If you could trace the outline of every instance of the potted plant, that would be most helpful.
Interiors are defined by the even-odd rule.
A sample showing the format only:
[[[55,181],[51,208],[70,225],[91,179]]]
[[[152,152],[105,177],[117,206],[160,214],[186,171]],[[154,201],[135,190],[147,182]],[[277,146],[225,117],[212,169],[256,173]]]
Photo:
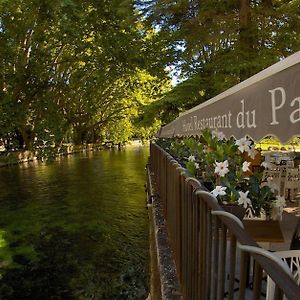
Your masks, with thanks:
[[[233,138],[226,139],[223,133],[218,131],[214,131],[204,130],[201,136],[196,138],[192,137],[180,139],[173,139],[170,145],[169,152],[179,161],[184,165],[191,175],[195,177],[207,186],[208,190],[212,193],[225,208],[229,206],[242,207],[250,214],[256,216],[260,216],[263,211],[267,216],[271,214],[271,210],[276,205],[273,203],[282,203],[282,199],[275,195],[278,187],[272,186],[272,182],[262,182],[262,173],[258,171],[253,171],[251,167],[254,161],[259,157],[259,164],[264,165],[263,161],[251,140],[246,137],[237,140]]]

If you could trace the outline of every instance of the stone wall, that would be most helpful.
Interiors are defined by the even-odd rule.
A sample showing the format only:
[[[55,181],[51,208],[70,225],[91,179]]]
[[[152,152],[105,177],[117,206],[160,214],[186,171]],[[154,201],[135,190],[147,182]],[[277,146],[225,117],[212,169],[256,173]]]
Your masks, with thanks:
[[[35,153],[31,151],[25,150],[26,151],[2,152],[1,151],[0,160],[0,167],[16,164],[37,160]],[[103,149],[103,146],[94,144],[78,145],[69,144],[64,146],[66,146],[66,151],[62,154],[59,155],[66,155],[83,152]]]

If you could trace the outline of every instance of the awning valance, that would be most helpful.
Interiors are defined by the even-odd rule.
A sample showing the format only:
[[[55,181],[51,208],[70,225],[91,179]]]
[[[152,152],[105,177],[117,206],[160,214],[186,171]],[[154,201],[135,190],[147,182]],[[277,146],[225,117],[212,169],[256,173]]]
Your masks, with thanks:
[[[175,136],[182,136],[199,135],[204,128],[216,129],[223,132],[228,137],[232,136],[240,138],[246,135],[251,137],[256,141],[268,135],[276,136],[284,143],[294,136],[300,136],[300,52],[298,52],[275,64],[213,98],[180,115],[177,119],[161,128],[158,134],[159,137],[169,138]]]

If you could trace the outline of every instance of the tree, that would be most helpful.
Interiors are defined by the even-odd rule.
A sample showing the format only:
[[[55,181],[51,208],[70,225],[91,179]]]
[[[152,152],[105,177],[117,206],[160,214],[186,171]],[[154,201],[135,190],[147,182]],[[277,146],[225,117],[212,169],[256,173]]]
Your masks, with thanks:
[[[2,77],[2,86],[3,86],[1,98],[1,109],[6,112],[10,120],[9,124],[2,133],[2,136],[11,135],[14,133],[19,137],[19,148],[24,148],[31,149],[35,140],[41,136],[42,138],[48,133],[49,138],[53,133],[49,127],[56,128],[56,132],[62,127],[61,124],[54,123],[59,119],[63,119],[56,116],[56,110],[53,106],[54,102],[49,100],[48,96],[53,90],[54,83],[52,74],[55,69],[56,62],[56,58],[59,54],[62,47],[62,43],[56,43],[52,36],[55,31],[55,25],[60,18],[66,18],[66,7],[67,1],[26,1],[26,3],[22,1],[1,1],[0,12],[2,29],[0,33],[1,39],[1,58],[3,62]],[[55,116],[50,115],[51,111]]]
[[[135,99],[136,104],[137,104],[133,110],[131,110],[131,120],[134,127],[133,136],[143,141],[148,140],[155,135],[159,128],[161,124],[161,118],[157,111],[155,115],[151,114],[149,107],[160,101],[171,89],[171,83],[168,78],[162,79],[160,77],[154,76],[150,74],[145,71],[140,71],[137,75],[134,84],[134,89],[131,96],[132,99]]]
[[[187,81],[173,91],[158,104],[157,108],[166,111],[170,110],[174,112],[172,118],[176,117],[181,110],[200,103],[214,96],[296,51],[300,49],[299,39],[300,27],[299,9],[300,5],[300,0],[293,1],[227,0],[205,0],[201,1],[193,0],[172,1],[168,0],[152,0],[144,1],[137,1],[137,6],[141,12],[142,18],[146,18],[151,26],[155,27],[164,40],[167,35],[169,47],[174,49],[174,56],[170,57],[169,62],[175,69],[175,74]],[[178,99],[183,104],[185,96],[178,98],[179,94],[183,95],[184,88],[187,94],[201,91],[201,95],[188,97],[194,99],[194,103],[189,102],[177,108]],[[170,97],[175,96],[173,105]]]
[[[0,110],[2,114],[0,136],[7,144],[17,148],[37,149],[58,146],[65,140],[69,140],[71,133],[75,143],[96,141],[103,129],[108,130],[111,123],[129,116],[129,109],[136,108],[138,101],[132,94],[137,86],[136,76],[142,69],[162,79],[165,75],[162,67],[164,63],[160,58],[152,54],[153,50],[163,49],[164,45],[152,31],[148,32],[143,26],[142,22],[136,20],[132,1],[58,0],[48,0],[10,1],[0,0],[0,59],[2,64],[0,80]]]

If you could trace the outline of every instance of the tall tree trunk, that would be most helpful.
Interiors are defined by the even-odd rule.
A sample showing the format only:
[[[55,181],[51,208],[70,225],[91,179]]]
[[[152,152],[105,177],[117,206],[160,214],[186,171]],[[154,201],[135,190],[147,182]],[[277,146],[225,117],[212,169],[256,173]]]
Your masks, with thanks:
[[[27,150],[31,150],[33,148],[33,144],[35,136],[34,131],[33,133],[32,129],[27,126],[22,128],[18,131],[21,133],[24,144],[24,148]]]
[[[81,145],[85,143],[86,142],[87,132],[86,128],[85,128],[78,126],[73,128],[75,129],[74,130],[73,141],[75,145]]]
[[[253,70],[251,66],[251,62],[253,57],[256,42],[255,39],[255,32],[251,18],[251,13],[250,0],[239,0],[239,33],[238,50],[239,48],[238,55],[238,63],[240,66],[240,82],[248,78],[253,74]]]

